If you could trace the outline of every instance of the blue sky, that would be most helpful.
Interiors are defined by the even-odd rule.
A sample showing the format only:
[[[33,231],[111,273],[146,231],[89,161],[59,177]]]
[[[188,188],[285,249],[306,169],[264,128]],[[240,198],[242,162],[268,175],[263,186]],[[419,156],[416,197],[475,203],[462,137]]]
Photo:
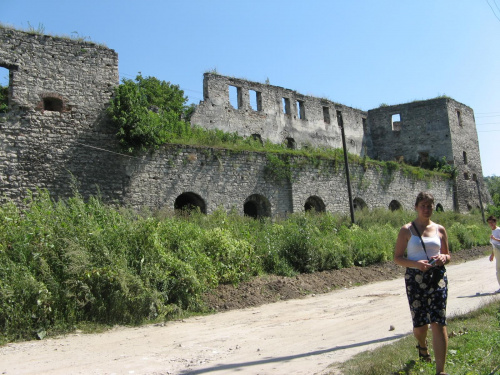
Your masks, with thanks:
[[[221,74],[277,85],[308,95],[325,97],[333,101],[364,110],[375,108],[384,103],[391,105],[446,95],[473,108],[475,113],[484,176],[500,175],[500,4],[500,0],[254,0],[42,0],[0,0],[0,23],[22,29],[37,29],[53,35],[83,37],[113,49],[118,53],[120,78],[134,78],[140,72],[179,85],[193,104],[202,100],[203,72],[215,70]],[[5,85],[6,73],[0,69],[0,79]]]

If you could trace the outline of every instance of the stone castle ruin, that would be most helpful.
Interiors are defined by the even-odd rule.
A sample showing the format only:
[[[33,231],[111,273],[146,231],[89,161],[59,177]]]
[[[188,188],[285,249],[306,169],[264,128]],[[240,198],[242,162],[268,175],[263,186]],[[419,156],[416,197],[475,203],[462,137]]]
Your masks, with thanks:
[[[117,52],[89,42],[36,34],[0,27],[0,66],[9,70],[9,112],[0,115],[0,192],[4,197],[19,201],[38,188],[46,188],[54,197],[65,198],[73,195],[75,186],[84,197],[99,195],[107,202],[132,206],[171,210],[196,205],[202,212],[210,213],[220,208],[256,217],[280,215],[312,209],[331,212],[348,212],[350,208],[345,165],[331,160],[312,161],[300,156],[291,156],[291,162],[301,167],[291,169],[292,179],[274,179],[268,155],[257,152],[238,152],[205,147],[167,145],[156,151],[133,156],[122,154],[115,135],[117,131],[106,116],[105,109],[119,81]],[[190,122],[211,129],[215,128],[277,143],[285,143],[291,148],[318,147],[343,148],[342,131],[348,153],[383,161],[404,161],[413,165],[444,158],[458,171],[451,180],[437,175],[429,181],[413,178],[397,170],[389,174],[381,168],[353,164],[349,166],[354,207],[362,208],[412,209],[416,194],[424,189],[433,192],[440,209],[466,212],[491,200],[484,185],[473,109],[450,98],[441,98],[373,109],[366,112],[339,104],[326,99],[307,96],[285,88],[209,73],[205,73],[203,85],[204,98],[196,108]]]

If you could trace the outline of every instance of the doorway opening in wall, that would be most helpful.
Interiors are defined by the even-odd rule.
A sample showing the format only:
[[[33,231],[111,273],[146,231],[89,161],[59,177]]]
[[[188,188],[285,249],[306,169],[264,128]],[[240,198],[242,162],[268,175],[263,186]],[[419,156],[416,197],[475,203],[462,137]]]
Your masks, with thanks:
[[[179,211],[185,212],[189,214],[192,210],[199,210],[201,213],[206,214],[206,205],[204,200],[198,194],[191,192],[185,192],[178,196],[174,204],[174,210]]]
[[[255,219],[258,219],[271,216],[271,206],[269,201],[264,196],[257,194],[253,194],[246,199],[244,203],[244,215],[251,217]]]
[[[0,66],[0,114],[7,113],[9,108],[9,95],[10,77],[10,73],[9,69]]]

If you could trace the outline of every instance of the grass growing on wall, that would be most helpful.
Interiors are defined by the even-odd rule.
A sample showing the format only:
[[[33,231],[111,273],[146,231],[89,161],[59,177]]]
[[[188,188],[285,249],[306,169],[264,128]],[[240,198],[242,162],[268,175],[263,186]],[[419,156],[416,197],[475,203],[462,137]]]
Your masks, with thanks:
[[[138,324],[143,322],[169,319],[183,312],[202,312],[201,295],[223,283],[236,284],[261,274],[293,275],[300,272],[312,272],[354,266],[363,266],[392,259],[393,247],[400,225],[413,219],[413,212],[379,210],[359,212],[357,225],[351,226],[348,216],[325,214],[294,214],[283,220],[255,220],[219,210],[212,214],[173,215],[162,212],[136,212],[103,204],[98,198],[92,198],[85,202],[77,195],[65,201],[53,201],[44,190],[26,201],[22,210],[9,202],[0,205],[0,343],[14,340],[40,338],[55,332],[68,330],[85,323],[114,324]],[[451,249],[455,251],[475,245],[488,244],[489,229],[477,215],[460,215],[452,213],[436,213],[435,220],[448,228]]]

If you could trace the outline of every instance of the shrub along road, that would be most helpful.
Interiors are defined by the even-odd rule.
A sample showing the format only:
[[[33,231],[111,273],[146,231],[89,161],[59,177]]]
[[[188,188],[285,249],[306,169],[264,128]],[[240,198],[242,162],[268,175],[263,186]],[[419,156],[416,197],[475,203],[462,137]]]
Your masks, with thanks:
[[[404,290],[404,280],[400,278],[295,299],[162,324],[133,328],[118,327],[102,334],[73,334],[58,338],[10,344],[0,348],[0,374],[155,374],[227,374],[231,373],[250,374],[326,374],[326,369],[331,363],[344,361],[356,354],[393,341],[412,332],[411,320]],[[462,314],[500,297],[492,293],[498,288],[494,266],[485,255],[478,259],[448,266],[449,289],[448,316]]]

